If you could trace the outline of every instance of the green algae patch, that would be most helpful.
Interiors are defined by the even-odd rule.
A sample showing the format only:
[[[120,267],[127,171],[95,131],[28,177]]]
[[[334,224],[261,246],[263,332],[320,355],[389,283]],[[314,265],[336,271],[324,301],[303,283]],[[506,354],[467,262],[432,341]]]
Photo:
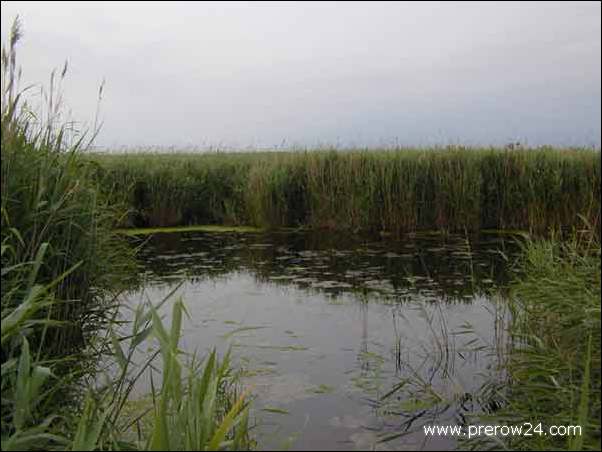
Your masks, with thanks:
[[[264,229],[250,226],[235,226],[213,225],[197,225],[193,226],[167,227],[143,228],[125,228],[115,229],[118,233],[131,236],[156,234],[161,233],[197,232],[214,232],[223,233],[227,232],[246,233],[253,233],[264,232]]]
[[[308,391],[315,394],[327,394],[333,392],[335,388],[331,386],[324,384],[320,384],[320,385],[310,388]]]
[[[262,411],[274,414],[286,415],[291,414],[287,410],[275,407],[267,406],[261,409],[261,411]]]

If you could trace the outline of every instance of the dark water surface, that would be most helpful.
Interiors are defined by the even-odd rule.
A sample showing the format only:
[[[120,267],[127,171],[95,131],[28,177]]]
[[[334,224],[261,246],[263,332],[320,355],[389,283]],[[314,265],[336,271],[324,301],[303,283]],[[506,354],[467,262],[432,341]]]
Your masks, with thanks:
[[[234,233],[175,233],[154,235],[142,248],[139,255],[144,288],[129,294],[128,303],[134,305],[144,300],[159,301],[176,285],[192,318],[184,326],[181,348],[203,354],[216,345],[222,354],[231,346],[235,364],[244,370],[243,385],[250,387],[255,397],[252,414],[258,425],[254,432],[260,449],[312,449],[319,450],[388,449],[449,449],[457,446],[452,438],[425,438],[421,425],[469,422],[470,417],[496,408],[489,392],[504,381],[500,366],[506,341],[502,324],[508,319],[503,298],[492,294],[507,281],[508,258],[517,250],[513,240],[490,234],[471,237],[413,233],[398,240],[301,233],[244,234]]]

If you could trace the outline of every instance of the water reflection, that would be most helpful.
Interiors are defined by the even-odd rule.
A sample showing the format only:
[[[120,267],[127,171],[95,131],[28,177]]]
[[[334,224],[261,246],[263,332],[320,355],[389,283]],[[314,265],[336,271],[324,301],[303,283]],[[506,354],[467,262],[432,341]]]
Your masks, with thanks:
[[[192,318],[184,331],[183,348],[203,352],[214,346],[231,349],[244,372],[244,382],[256,393],[255,412],[260,426],[257,431],[262,449],[322,449],[335,450],[362,448],[446,449],[455,447],[451,438],[425,438],[419,427],[425,423],[463,422],[468,415],[489,411],[497,405],[487,390],[503,383],[504,376],[499,367],[505,343],[502,324],[507,318],[503,301],[491,296],[492,288],[505,284],[507,277],[507,261],[499,251],[511,256],[515,245],[496,236],[471,237],[428,235],[410,235],[396,242],[370,238],[294,233],[256,234],[185,233],[156,235],[140,250],[141,288],[128,296],[132,304],[145,298],[158,301],[177,283],[184,282],[177,292],[183,296]]]
[[[402,300],[408,296],[412,298],[418,293],[427,301],[460,301],[464,298],[469,300],[474,294],[487,292],[494,283],[504,282],[506,275],[506,261],[502,253],[513,253],[513,243],[493,235],[469,238],[453,235],[443,236],[435,234],[409,235],[399,241],[373,240],[357,237],[341,237],[303,233],[248,234],[183,233],[179,234],[156,234],[139,254],[143,270],[152,280],[176,280],[185,275],[188,280],[197,282],[226,275],[234,271],[244,270],[253,274],[259,282],[272,282],[312,289],[332,295],[348,292],[378,295],[379,300],[384,297]]]

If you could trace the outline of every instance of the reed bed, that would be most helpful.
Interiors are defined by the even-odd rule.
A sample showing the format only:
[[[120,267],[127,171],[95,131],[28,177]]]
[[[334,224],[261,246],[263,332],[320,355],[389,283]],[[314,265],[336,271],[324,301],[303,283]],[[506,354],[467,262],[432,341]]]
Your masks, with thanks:
[[[600,222],[600,151],[592,149],[558,149],[546,147],[534,149],[478,149],[453,147],[437,149],[366,150],[177,154],[134,153],[130,154],[94,154],[89,157],[97,164],[102,186],[116,199],[130,207],[130,215],[119,225],[143,227],[207,224],[249,225],[272,228],[293,227],[325,228],[339,230],[365,230],[398,233],[421,230],[473,231],[481,229],[514,229],[535,232],[571,229],[580,225],[580,214],[599,230]]]
[[[601,312],[600,308],[601,286],[600,240],[592,230],[586,232],[562,241],[553,238],[544,240],[527,240],[518,266],[519,274],[511,287],[510,306],[512,317],[509,329],[513,345],[507,356],[505,367],[508,374],[508,381],[501,386],[495,397],[502,401],[500,410],[488,416],[480,416],[475,423],[494,425],[519,426],[529,421],[533,430],[531,435],[499,436],[495,439],[484,437],[472,439],[466,445],[477,450],[601,450]],[[569,434],[553,436],[548,429],[552,426],[578,427],[582,430],[564,430]]]
[[[139,306],[129,329],[117,317],[117,294],[130,282],[122,275],[137,274],[131,248],[113,228],[121,217],[120,206],[98,186],[97,167],[83,158],[84,138],[69,140],[70,130],[61,124],[59,92],[55,90],[66,73],[66,66],[60,74],[52,73],[49,91],[43,91],[46,104],[41,114],[33,114],[18,86],[20,70],[16,61],[16,47],[21,35],[19,21],[14,21],[8,46],[2,49],[1,156],[1,335],[2,401],[0,414],[2,450],[202,450],[245,449],[249,447],[246,398],[240,394],[227,357],[220,362],[213,353],[203,361],[183,358],[178,348],[183,308],[181,302],[174,302],[172,328],[165,327],[154,306]],[[130,440],[127,434],[145,412],[132,419],[125,416],[124,407],[141,370],[150,368],[156,355],[163,361],[162,385],[153,393],[148,433]],[[112,363],[120,371],[109,375],[104,386],[97,385],[102,363]],[[154,344],[158,351],[141,363],[134,362],[135,351]]]

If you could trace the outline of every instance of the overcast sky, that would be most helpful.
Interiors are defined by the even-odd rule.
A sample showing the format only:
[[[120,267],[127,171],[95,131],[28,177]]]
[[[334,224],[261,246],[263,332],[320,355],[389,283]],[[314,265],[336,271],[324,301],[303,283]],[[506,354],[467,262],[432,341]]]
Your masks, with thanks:
[[[374,3],[251,3],[171,2],[165,3],[11,2],[2,2],[2,43],[6,42],[10,24],[16,13],[22,17],[24,36],[18,51],[26,82],[47,82],[51,69],[70,61],[64,92],[75,119],[91,122],[96,108],[98,86],[104,77],[106,85],[100,111],[105,124],[96,144],[108,146],[214,146],[251,147],[338,145],[347,146],[462,144],[503,144],[517,140],[533,145],[601,145],[601,11],[600,2],[534,3]]]

